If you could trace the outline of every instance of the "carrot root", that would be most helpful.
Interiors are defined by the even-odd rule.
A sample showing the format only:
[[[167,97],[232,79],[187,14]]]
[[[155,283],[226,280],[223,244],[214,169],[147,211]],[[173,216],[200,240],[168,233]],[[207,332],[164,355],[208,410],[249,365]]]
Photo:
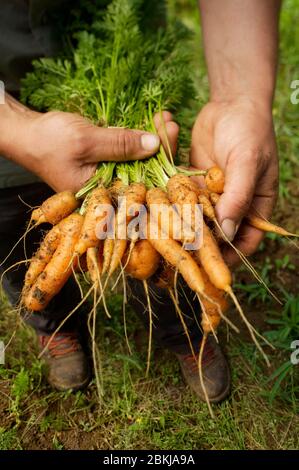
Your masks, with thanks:
[[[296,234],[289,232],[283,228],[272,223],[260,217],[252,215],[250,215],[246,217],[246,218],[249,224],[254,227],[262,231],[269,232],[271,232],[282,236],[291,237],[299,237],[299,234]]]
[[[207,393],[206,387],[204,383],[203,373],[202,368],[202,361],[204,348],[207,340],[207,336],[205,333],[202,339],[198,358],[198,367],[200,382],[208,408],[210,414],[212,419],[216,419],[210,403],[209,397]]]

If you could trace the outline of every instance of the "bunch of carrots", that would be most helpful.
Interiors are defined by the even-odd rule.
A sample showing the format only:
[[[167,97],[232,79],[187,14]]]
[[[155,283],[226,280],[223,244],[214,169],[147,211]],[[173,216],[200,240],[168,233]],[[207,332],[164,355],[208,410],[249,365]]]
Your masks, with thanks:
[[[108,281],[119,267],[120,272],[143,282],[148,302],[147,309],[152,323],[150,300],[147,282],[153,276],[158,285],[168,290],[188,336],[188,332],[177,301],[176,288],[176,274],[180,274],[185,282],[198,298],[201,308],[201,324],[203,335],[199,357],[199,371],[203,388],[204,384],[201,369],[201,356],[207,336],[211,333],[215,335],[221,318],[234,326],[226,316],[228,305],[227,296],[231,297],[258,348],[263,352],[256,338],[257,333],[247,319],[232,289],[232,275],[221,254],[220,244],[224,241],[228,242],[216,218],[215,207],[224,189],[224,175],[220,168],[214,167],[200,173],[204,176],[205,187],[201,189],[188,174],[187,170],[178,168],[170,163],[159,167],[164,173],[164,186],[148,187],[146,179],[138,171],[139,181],[130,182],[130,167],[149,164],[154,158],[145,163],[112,164],[108,181],[101,177],[109,164],[102,164],[93,179],[77,194],[67,191],[53,195],[32,213],[30,227],[33,228],[43,223],[53,224],[30,263],[25,279],[21,303],[28,311],[41,312],[60,290],[75,271],[87,271],[91,287],[87,295],[93,290],[98,295],[96,305],[102,301],[108,314],[105,302],[105,290]],[[248,222],[258,229],[287,236],[293,236],[289,232],[257,216],[248,216]],[[127,230],[131,222],[140,214],[142,206],[146,208],[136,230]],[[197,207],[203,211],[200,225],[195,225]],[[202,242],[188,249],[197,236],[201,230]],[[106,237],[108,225],[112,225],[112,237]],[[188,219],[184,221],[184,206],[189,208]],[[258,276],[244,256],[238,252],[247,265]],[[166,167],[173,175],[167,178]],[[142,225],[145,221],[146,235]],[[127,235],[119,236],[120,231]]]
[[[61,289],[74,273],[86,272],[91,286],[76,309],[93,293],[94,297],[93,313],[100,301],[109,316],[104,296],[110,281],[118,269],[115,285],[122,280],[125,291],[125,274],[143,282],[147,300],[147,309],[150,319],[149,349],[147,371],[149,366],[152,325],[152,314],[148,284],[149,279],[154,280],[160,287],[167,289],[182,323],[192,351],[192,346],[179,304],[176,287],[179,274],[200,302],[203,337],[198,361],[200,380],[205,391],[200,360],[208,334],[215,334],[221,318],[235,328],[227,317],[228,297],[232,299],[259,350],[264,354],[256,338],[259,334],[248,321],[232,289],[232,275],[221,254],[221,243],[225,242],[233,246],[222,231],[215,214],[215,207],[224,190],[224,174],[220,168],[214,167],[204,171],[191,171],[176,165],[168,144],[166,149],[162,147],[155,156],[143,161],[120,163],[100,163],[94,175],[76,195],[68,191],[54,195],[33,211],[28,231],[44,223],[52,225],[30,263],[25,279],[20,305],[33,312],[42,311]],[[77,34],[71,56],[37,61],[23,83],[22,98],[24,102],[42,111],[55,109],[80,113],[97,125],[137,128],[156,133],[153,115],[167,109],[179,113],[195,94],[192,84],[187,41],[190,34],[180,23],[168,24],[157,32],[151,29],[141,7],[148,2],[130,0],[112,0],[105,15],[96,19],[89,32],[84,31]],[[253,227],[285,236],[293,235],[252,213],[246,219]],[[263,281],[244,255],[234,248],[246,266],[259,281]],[[200,188],[194,181],[194,176],[200,176],[204,183]],[[180,123],[184,136],[186,124],[183,119]],[[103,236],[109,232],[113,236]]]

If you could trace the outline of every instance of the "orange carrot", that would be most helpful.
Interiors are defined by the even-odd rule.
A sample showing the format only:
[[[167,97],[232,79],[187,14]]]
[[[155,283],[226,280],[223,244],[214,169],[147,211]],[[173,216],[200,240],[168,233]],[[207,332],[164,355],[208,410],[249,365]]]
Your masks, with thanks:
[[[112,256],[114,247],[114,244],[115,240],[110,238],[106,238],[104,241],[103,255],[103,259],[102,274],[106,273],[109,268],[111,261]]]
[[[127,244],[127,239],[118,239],[114,240],[112,257],[111,258],[108,274],[109,278],[121,263],[121,261],[127,248],[128,242]]]
[[[188,285],[193,291],[199,293],[204,291],[204,284],[199,267],[192,257],[179,243],[172,239],[157,239],[151,235],[151,231],[153,234],[158,228],[152,220],[150,225],[148,222],[148,239],[157,252],[164,258],[166,262],[177,269]]]
[[[197,216],[198,214],[198,196],[200,192],[199,188],[196,189],[196,184],[185,175],[175,175],[168,180],[167,187],[168,195],[171,202],[183,210],[182,216],[185,224],[187,222],[185,216],[184,212],[186,209],[190,211],[190,222],[188,219],[188,222],[196,235],[199,229],[198,224],[200,221]]]
[[[190,243],[194,242],[194,233],[190,227],[187,229],[183,224],[180,216],[171,204],[166,192],[162,189],[158,188],[153,188],[148,190],[146,196],[146,200],[151,216],[153,216],[160,230],[168,233],[169,237],[183,242]]]
[[[72,267],[74,249],[82,227],[83,221],[83,216],[74,212],[64,220],[60,228],[61,236],[59,244],[51,259],[43,271],[38,277],[28,293],[23,298],[23,302],[27,309],[31,311],[41,311],[47,306],[50,301],[62,288],[72,273],[73,265]]]
[[[252,226],[262,231],[269,232],[271,232],[282,236],[291,237],[299,237],[299,235],[297,234],[291,233],[281,227],[274,224],[260,217],[252,215],[248,215],[247,217],[246,215],[247,222]]]
[[[92,192],[87,203],[84,221],[78,242],[75,248],[76,254],[81,255],[86,252],[88,248],[97,246],[99,242],[97,231],[98,224],[104,223],[108,216],[109,218],[108,210],[112,207],[111,202],[108,191],[103,187],[98,187],[92,191]]]
[[[205,182],[208,189],[209,190],[213,192],[218,194],[222,194],[224,190],[224,188],[225,180],[223,171],[217,166],[214,166],[209,169],[207,174],[205,177]]]
[[[101,280],[101,275],[103,263],[103,259],[102,252],[103,242],[101,241],[99,247],[92,247],[88,248],[86,253],[86,257],[90,279],[94,289],[94,294],[95,296],[98,290],[100,294],[100,300],[102,300],[104,310],[108,318],[111,318],[106,302],[104,293],[104,289]],[[96,314],[96,307],[99,302],[95,302],[93,310],[94,314]]]
[[[282,236],[291,237],[299,237],[299,235],[290,232],[281,227],[266,220],[261,217],[251,214],[250,214],[246,216],[246,218],[247,222],[252,226],[262,231],[267,232],[271,232]],[[211,194],[210,192],[210,199],[213,205],[217,204],[220,198],[220,195],[212,192]]]
[[[210,230],[207,225],[203,221],[203,236],[202,245],[195,253],[213,285],[222,290],[227,291],[228,287],[230,287],[232,283],[232,277],[230,271],[227,266],[223,259],[222,255],[218,246]]]
[[[217,244],[212,234],[203,220],[202,228],[203,234],[202,246],[195,252],[197,253],[201,264],[208,275],[211,281],[217,288],[225,290],[231,285],[232,281],[231,274],[223,259]],[[175,177],[170,178],[167,186],[170,199],[173,203],[180,204],[190,204],[192,211],[198,202],[198,198],[205,198],[205,196],[196,194],[195,192],[189,189],[187,180],[185,184],[182,177],[179,179]],[[192,215],[192,221],[194,224],[194,215]]]
[[[43,241],[42,241],[38,250],[33,257],[30,264],[25,276],[24,285],[25,289],[27,289],[32,286],[32,285],[40,274],[41,274],[51,259],[58,246],[60,240],[61,234],[59,225],[56,225],[48,232]]]
[[[213,205],[216,205],[218,202],[220,198],[220,195],[216,193],[212,192],[211,192],[209,196],[210,200]]]
[[[125,267],[125,271],[134,278],[141,280],[146,280],[154,274],[158,268],[161,257],[158,253],[153,247],[148,240],[142,239],[137,242],[131,251],[124,256],[123,263]]]
[[[49,223],[55,225],[69,215],[78,208],[79,202],[71,191],[63,191],[52,196],[45,201],[43,203],[40,207],[32,212],[31,221],[35,223],[35,225],[39,225],[42,223]]]
[[[109,188],[109,193],[112,199],[112,200],[117,202],[117,198],[122,195],[126,187],[122,181],[118,179],[115,179],[112,184]]]
[[[174,204],[182,205],[183,204],[196,204],[198,195],[200,191],[196,184],[190,178],[185,175],[177,174],[169,179],[167,186],[167,190],[170,201]]]
[[[120,264],[126,250],[127,244],[127,239],[122,237],[127,236],[127,225],[139,211],[141,205],[145,204],[146,194],[146,186],[142,183],[133,183],[126,187],[123,192],[123,197],[119,205],[119,208],[116,217],[115,239],[108,275],[110,277]]]
[[[101,273],[102,269],[102,252],[101,254],[103,244],[101,242],[100,246],[96,247],[91,247],[87,249],[86,256],[87,267],[92,283],[97,287],[99,283],[99,277]]]
[[[203,214],[209,219],[215,222],[217,220],[216,217],[215,211],[211,202],[209,198],[204,194],[200,194],[198,197],[198,201],[202,206]]]
[[[205,297],[201,296],[201,300],[204,307],[204,311],[202,313],[202,319],[201,324],[203,328],[203,331],[207,334],[216,330],[221,320],[221,316],[219,310],[220,309],[222,313],[226,312],[228,308],[228,303],[226,299],[224,291],[217,288],[211,283],[208,276],[204,270],[201,267],[201,272],[204,282],[204,287]]]
[[[98,283],[97,265],[96,261],[97,257],[97,248],[95,247],[91,247],[87,249],[86,254],[86,259],[88,271],[92,283],[97,285]]]
[[[205,285],[204,289],[205,297],[200,294],[197,296],[200,298],[202,310],[201,324],[203,332],[203,337],[201,341],[198,358],[198,369],[200,382],[209,411],[212,417],[214,417],[213,411],[210,404],[210,400],[207,391],[202,367],[203,361],[203,353],[209,333],[213,333],[215,336],[215,332],[218,327],[222,316],[227,322],[231,322],[223,315],[228,308],[228,304],[223,291],[215,287],[210,281],[205,271],[201,267],[201,272]]]

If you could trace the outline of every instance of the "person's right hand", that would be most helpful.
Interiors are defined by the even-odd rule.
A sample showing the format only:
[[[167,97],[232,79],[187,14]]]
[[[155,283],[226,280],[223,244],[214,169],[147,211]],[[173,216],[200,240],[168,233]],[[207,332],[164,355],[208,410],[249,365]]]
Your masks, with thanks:
[[[126,161],[145,158],[155,153],[159,148],[160,140],[157,135],[141,131],[122,128],[101,128],[94,125],[86,119],[76,114],[55,111],[43,114],[35,113],[27,120],[26,133],[23,137],[22,148],[23,154],[21,164],[38,176],[56,191],[69,190],[76,191],[81,188],[94,172],[99,161]]]
[[[94,125],[86,119],[76,114],[54,111],[42,114],[29,109],[13,98],[9,94],[5,94],[5,104],[0,106],[0,154],[27,169],[38,176],[56,191],[70,190],[75,191],[79,190],[94,173],[99,161],[127,161],[146,158],[156,153],[161,143],[168,150],[169,146],[173,154],[175,154],[179,129],[178,125],[174,122],[171,113],[165,111],[154,116],[154,122],[158,135],[144,131],[121,128],[102,128]],[[169,144],[166,145],[166,136]]]

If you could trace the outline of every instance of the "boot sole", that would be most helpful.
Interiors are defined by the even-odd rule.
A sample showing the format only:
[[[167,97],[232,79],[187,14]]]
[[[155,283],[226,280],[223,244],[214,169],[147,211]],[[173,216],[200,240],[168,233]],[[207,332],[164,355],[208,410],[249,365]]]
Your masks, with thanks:
[[[84,389],[87,387],[90,381],[90,377],[89,376],[86,380],[81,383],[73,385],[74,386],[64,386],[58,383],[53,382],[48,379],[48,382],[50,386],[58,391],[68,391],[70,390],[74,392]]]

